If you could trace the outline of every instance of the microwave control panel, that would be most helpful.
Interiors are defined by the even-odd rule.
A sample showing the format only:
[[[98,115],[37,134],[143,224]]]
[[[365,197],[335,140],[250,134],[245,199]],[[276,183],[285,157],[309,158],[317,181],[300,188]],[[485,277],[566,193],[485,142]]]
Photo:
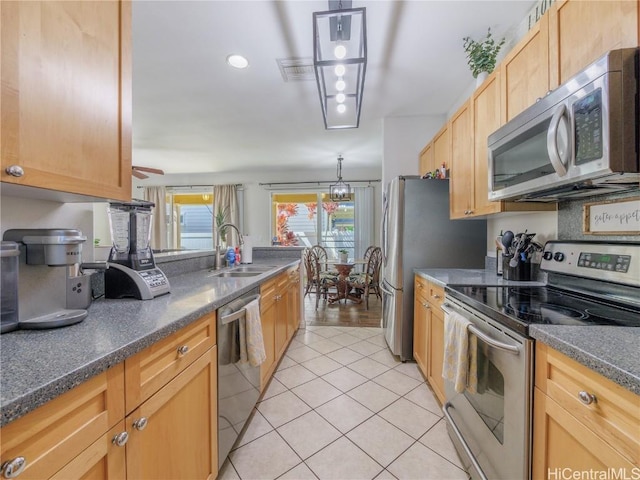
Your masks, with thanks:
[[[602,158],[603,154],[602,104],[602,89],[599,88],[576,101],[573,105],[573,114],[575,126],[575,162],[577,165]]]

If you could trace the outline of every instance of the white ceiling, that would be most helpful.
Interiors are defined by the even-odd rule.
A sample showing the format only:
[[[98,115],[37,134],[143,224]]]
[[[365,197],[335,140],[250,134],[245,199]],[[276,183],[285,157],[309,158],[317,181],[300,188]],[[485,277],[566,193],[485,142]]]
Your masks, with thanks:
[[[382,165],[382,121],[385,117],[445,114],[469,87],[473,80],[466,64],[461,38],[468,36],[478,39],[486,34],[487,26],[499,38],[523,19],[532,5],[532,1],[427,1],[353,0],[353,7],[365,6],[368,38],[368,59],[360,128],[340,131],[325,131],[315,81],[285,83],[276,62],[277,58],[312,57],[312,12],[328,10],[327,0],[311,1],[139,1],[133,3],[133,164],[164,169],[166,173],[240,172],[288,169],[335,167],[338,153],[345,156],[344,167],[373,167]],[[224,61],[229,53],[241,53],[249,59],[250,67],[244,70],[231,69]]]

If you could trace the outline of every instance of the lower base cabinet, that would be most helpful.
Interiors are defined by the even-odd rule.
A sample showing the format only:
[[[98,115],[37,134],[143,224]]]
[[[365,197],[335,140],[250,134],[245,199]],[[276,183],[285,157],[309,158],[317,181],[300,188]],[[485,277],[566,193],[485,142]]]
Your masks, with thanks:
[[[217,347],[215,343],[215,315],[208,315],[91,379],[2,428],[0,432],[0,462],[3,478],[68,480],[74,478],[109,479],[215,479],[218,473],[217,444]],[[139,404],[133,404],[130,398],[143,398]],[[128,387],[138,386],[125,390],[125,378]],[[11,468],[15,477],[8,475]]]
[[[428,363],[427,379],[440,403],[444,405],[445,399],[444,380],[442,374],[443,369],[444,347],[444,317],[440,309],[433,306],[430,310],[431,314],[427,325],[429,342],[429,348],[427,353]]]
[[[153,479],[215,479],[218,473],[217,444],[217,347],[213,347],[156,393],[125,419],[129,438],[126,445],[127,473],[128,478]]]
[[[627,472],[623,476],[614,477],[607,474],[607,478],[631,478],[640,471],[640,397],[542,343],[538,342],[536,346],[536,356],[533,435],[533,478],[569,478],[569,473],[589,471],[598,472]]]

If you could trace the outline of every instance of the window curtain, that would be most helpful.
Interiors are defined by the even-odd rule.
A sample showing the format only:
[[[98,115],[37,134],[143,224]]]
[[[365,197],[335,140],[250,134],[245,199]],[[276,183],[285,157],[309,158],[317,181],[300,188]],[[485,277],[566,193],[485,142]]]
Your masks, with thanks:
[[[226,212],[226,223],[230,223],[241,229],[242,227],[239,223],[239,208],[237,194],[237,185],[213,185],[214,206],[213,213],[214,217],[213,226],[214,245],[215,246],[218,233],[216,218],[219,212]],[[239,239],[235,230],[228,228],[226,231],[226,241],[228,246],[239,245]]]
[[[375,216],[374,207],[374,186],[366,186],[364,187],[353,187],[355,196],[354,219],[354,224],[355,236],[354,240],[355,246],[355,258],[362,258],[368,246],[372,245],[374,241]]]
[[[155,204],[153,211],[150,245],[155,250],[160,250],[167,249],[167,223],[166,200],[166,190],[164,186],[155,186],[151,187],[144,187],[143,192],[144,199]]]

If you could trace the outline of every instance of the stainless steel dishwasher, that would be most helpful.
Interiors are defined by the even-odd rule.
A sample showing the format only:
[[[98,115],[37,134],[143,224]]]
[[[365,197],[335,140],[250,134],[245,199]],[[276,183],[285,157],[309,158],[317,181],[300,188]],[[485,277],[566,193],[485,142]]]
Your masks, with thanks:
[[[239,322],[245,318],[246,311],[244,307],[252,301],[260,298],[259,289],[254,289],[235,300],[217,310],[218,377],[218,468],[221,467],[248,419],[260,395],[260,367],[252,367],[248,362],[240,363],[239,344]]]

